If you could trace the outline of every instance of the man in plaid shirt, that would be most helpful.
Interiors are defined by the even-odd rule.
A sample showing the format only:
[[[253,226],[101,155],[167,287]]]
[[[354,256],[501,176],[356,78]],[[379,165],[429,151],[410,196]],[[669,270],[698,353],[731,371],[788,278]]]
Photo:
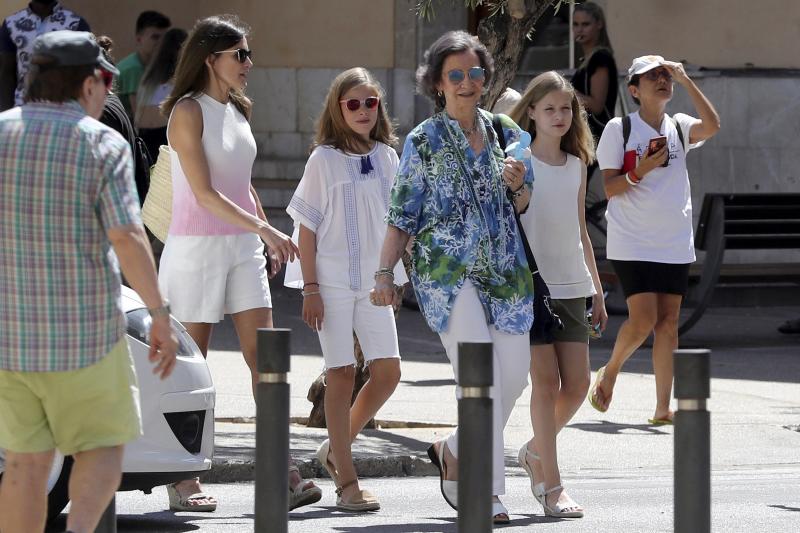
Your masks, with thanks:
[[[36,38],[24,105],[0,114],[0,355],[0,448],[6,449],[6,463],[0,491],[0,529],[4,533],[43,531],[46,512],[46,483],[55,448],[74,459],[69,488],[72,505],[66,526],[72,533],[92,532],[120,483],[123,445],[141,435],[136,376],[125,338],[125,319],[120,302],[120,277],[113,264],[112,248],[127,279],[145,302],[152,317],[150,359],[163,379],[169,375],[174,365],[177,342],[170,325],[169,310],[158,289],[154,260],[141,224],[129,145],[118,133],[98,122],[116,68],[105,60],[93,36],[88,32],[54,31]]]

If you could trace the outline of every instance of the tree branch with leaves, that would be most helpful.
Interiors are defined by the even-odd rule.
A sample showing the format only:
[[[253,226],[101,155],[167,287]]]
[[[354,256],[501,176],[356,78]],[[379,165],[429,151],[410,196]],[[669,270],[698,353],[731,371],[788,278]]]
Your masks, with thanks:
[[[484,108],[490,109],[505,89],[509,86],[516,74],[525,43],[535,28],[535,24],[550,6],[554,6],[557,11],[562,4],[572,0],[463,0],[466,8],[475,9],[486,6],[489,14],[479,22],[477,36],[490,52],[495,62],[495,77],[490,81],[483,103]],[[434,6],[443,0],[416,0],[415,11],[418,17],[425,20],[432,20],[436,15]]]

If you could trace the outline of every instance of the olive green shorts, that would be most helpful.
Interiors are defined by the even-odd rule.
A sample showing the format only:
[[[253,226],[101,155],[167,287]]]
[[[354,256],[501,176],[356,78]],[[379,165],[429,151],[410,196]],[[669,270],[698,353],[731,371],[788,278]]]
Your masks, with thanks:
[[[571,342],[588,343],[589,339],[589,327],[586,316],[586,298],[559,299],[551,299],[550,303],[553,311],[558,315],[564,325],[563,329],[554,328],[553,331],[554,342]],[[543,342],[533,341],[534,345],[544,344]]]
[[[18,453],[37,453],[57,448],[65,455],[100,448],[118,446],[141,436],[141,423],[138,388],[134,365],[124,336],[106,356],[93,365],[76,370],[59,372],[22,372],[0,371],[0,447]]]

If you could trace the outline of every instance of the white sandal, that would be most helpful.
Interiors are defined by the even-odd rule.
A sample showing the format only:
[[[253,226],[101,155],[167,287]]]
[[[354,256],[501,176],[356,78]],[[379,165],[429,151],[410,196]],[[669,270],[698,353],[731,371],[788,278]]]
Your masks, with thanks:
[[[492,501],[492,517],[493,524],[500,525],[508,524],[511,522],[509,513],[502,502],[498,501]]]
[[[440,490],[445,500],[454,510],[458,510],[457,506],[458,498],[458,481],[449,480],[445,479],[445,466],[444,455],[446,444],[446,439],[437,442],[440,444],[437,452],[435,443],[428,448],[427,453],[431,461],[437,468],[440,474]]]
[[[553,506],[547,505],[546,496],[559,490],[564,490],[562,485],[558,485],[546,490],[543,494],[544,498],[541,502],[546,516],[561,518],[582,518],[584,515],[583,509],[568,495],[567,496],[572,504],[563,505],[556,502]]]
[[[545,496],[545,483],[541,482],[537,484],[534,479],[533,470],[529,463],[528,458],[538,461],[542,460],[539,455],[532,452],[528,449],[528,443],[525,443],[520,449],[518,453],[518,461],[520,465],[526,472],[530,478],[531,486],[531,490],[534,497],[540,504],[544,506],[546,505]]]
[[[289,511],[299,507],[318,502],[322,497],[322,489],[309,480],[305,480],[301,478],[300,482],[293,489],[289,486]],[[297,472],[299,475],[299,469],[295,464],[288,467],[290,472]],[[311,487],[306,486],[311,483]]]

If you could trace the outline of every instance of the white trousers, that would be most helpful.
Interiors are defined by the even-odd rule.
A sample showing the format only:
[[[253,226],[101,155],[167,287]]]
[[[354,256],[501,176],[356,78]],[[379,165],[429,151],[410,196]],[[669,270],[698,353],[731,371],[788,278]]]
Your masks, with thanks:
[[[493,495],[505,495],[504,454],[503,430],[510,416],[515,403],[527,385],[531,358],[528,334],[515,335],[498,331],[494,326],[487,323],[487,319],[475,287],[468,280],[456,297],[452,308],[447,330],[439,334],[457,380],[458,374],[458,342],[493,342],[493,362],[494,384],[490,390],[493,401],[493,447],[492,455],[493,481]],[[447,439],[447,445],[454,456],[458,458],[458,427]]]

